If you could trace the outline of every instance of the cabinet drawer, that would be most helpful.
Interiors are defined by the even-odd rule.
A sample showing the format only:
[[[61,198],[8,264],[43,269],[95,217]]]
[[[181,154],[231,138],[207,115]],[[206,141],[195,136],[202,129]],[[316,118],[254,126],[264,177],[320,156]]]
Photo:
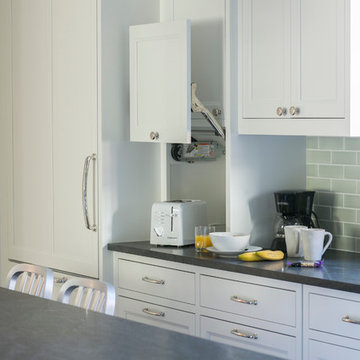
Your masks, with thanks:
[[[309,354],[307,358],[304,353],[304,358],[314,360],[337,360],[341,359],[352,360],[360,360],[360,351],[331,344],[313,340],[309,340]]]
[[[308,316],[309,329],[321,331],[360,340],[360,301],[348,300],[348,299],[326,296],[314,293],[309,293],[308,298],[309,313]],[[357,323],[351,323],[352,320]]]
[[[293,291],[236,281],[202,275],[200,279],[200,302],[201,306],[210,308],[230,313],[232,313],[295,327],[296,325],[296,293]]]
[[[174,300],[186,303],[193,304],[195,303],[195,274],[191,272],[188,272],[137,262],[122,259],[118,259],[118,287],[125,289]]]
[[[117,300],[117,314],[123,318],[143,323],[191,335],[195,335],[195,314],[178,310],[171,308],[127,298],[119,296]]]
[[[257,352],[275,356],[285,359],[296,359],[296,339],[293,337],[273,332],[252,327],[242,324],[234,323],[201,316],[200,323],[201,337],[226,344],[239,347]]]

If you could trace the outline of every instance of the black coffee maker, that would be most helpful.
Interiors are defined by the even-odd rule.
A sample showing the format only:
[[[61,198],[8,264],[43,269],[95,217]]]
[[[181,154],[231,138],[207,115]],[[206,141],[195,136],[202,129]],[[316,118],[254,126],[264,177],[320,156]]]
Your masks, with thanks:
[[[304,225],[308,227],[319,227],[319,223],[316,215],[312,210],[315,191],[280,191],[274,193],[277,215],[274,226],[275,237],[271,247],[274,250],[281,250],[286,252],[285,236],[284,227],[288,225]],[[314,217],[315,223],[313,220]]]

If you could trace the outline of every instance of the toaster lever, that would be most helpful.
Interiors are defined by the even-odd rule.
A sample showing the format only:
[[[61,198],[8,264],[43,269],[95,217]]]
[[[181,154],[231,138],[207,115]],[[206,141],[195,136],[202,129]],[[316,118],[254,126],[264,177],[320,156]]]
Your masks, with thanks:
[[[154,232],[156,233],[157,237],[162,237],[163,233],[163,228],[161,227],[154,227]]]

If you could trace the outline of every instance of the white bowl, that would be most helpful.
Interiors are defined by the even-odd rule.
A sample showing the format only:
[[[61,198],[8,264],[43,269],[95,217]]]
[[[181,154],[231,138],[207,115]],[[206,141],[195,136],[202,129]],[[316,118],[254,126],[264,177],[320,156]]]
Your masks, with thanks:
[[[229,232],[211,232],[210,237],[213,245],[217,250],[224,251],[241,251],[248,247],[249,243],[250,235],[246,234],[233,233]]]

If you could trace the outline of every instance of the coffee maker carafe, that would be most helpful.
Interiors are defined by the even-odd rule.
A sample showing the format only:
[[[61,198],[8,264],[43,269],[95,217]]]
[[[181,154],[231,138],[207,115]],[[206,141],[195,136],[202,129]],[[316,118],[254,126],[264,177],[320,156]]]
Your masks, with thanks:
[[[280,191],[274,193],[277,214],[274,226],[275,237],[271,247],[274,250],[281,250],[286,252],[285,237],[284,227],[288,225],[304,225],[308,227],[319,227],[316,214],[312,210],[314,196],[315,192],[313,191]],[[316,225],[312,219],[312,214],[316,221]]]

